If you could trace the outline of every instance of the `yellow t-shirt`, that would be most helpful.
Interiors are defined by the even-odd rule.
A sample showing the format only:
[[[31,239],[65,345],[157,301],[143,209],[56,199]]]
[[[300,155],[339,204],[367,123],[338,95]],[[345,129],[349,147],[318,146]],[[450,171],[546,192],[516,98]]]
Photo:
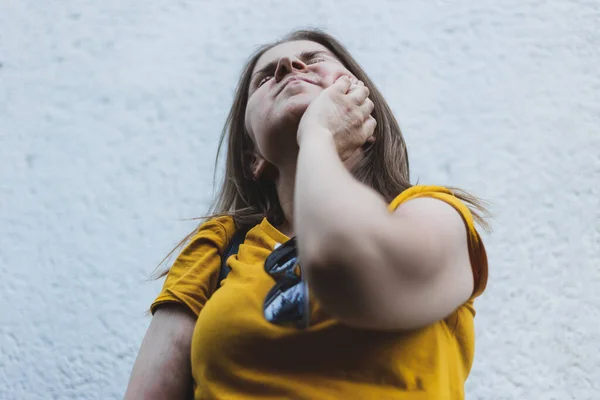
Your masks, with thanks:
[[[274,325],[266,321],[263,315],[263,301],[274,282],[264,271],[264,262],[277,243],[283,243],[289,239],[266,220],[249,231],[237,255],[227,261],[232,270],[216,292],[221,261],[220,255],[235,232],[235,226],[231,217],[221,217],[205,222],[199,232],[180,254],[167,277],[162,291],[151,307],[152,312],[161,304],[169,302],[182,303],[198,316],[192,340],[191,355],[192,372],[195,383],[195,399],[304,399],[308,400],[353,399],[463,399],[464,383],[471,368],[474,352],[473,299],[484,290],[487,279],[487,261],[483,245],[475,229],[472,216],[468,208],[447,189],[434,186],[415,186],[403,192],[389,206],[390,212],[407,200],[425,196],[439,199],[453,206],[462,216],[467,226],[469,249],[476,287],[470,300],[445,319],[422,329],[408,332],[385,332],[351,328],[340,323],[324,313],[315,299],[311,296],[310,327],[305,330]]]

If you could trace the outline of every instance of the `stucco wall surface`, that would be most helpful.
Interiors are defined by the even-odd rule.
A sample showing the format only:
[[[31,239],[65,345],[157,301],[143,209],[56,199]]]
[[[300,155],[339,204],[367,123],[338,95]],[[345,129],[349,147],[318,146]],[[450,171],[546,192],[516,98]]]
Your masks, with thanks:
[[[599,1],[534,0],[432,1],[209,1],[65,1],[0,0],[0,399],[121,399],[149,317],[144,313],[162,284],[147,280],[155,265],[195,224],[183,219],[203,214],[213,194],[212,173],[217,141],[242,64],[255,47],[302,26],[322,27],[340,38],[366,69],[386,97],[399,120],[409,146],[413,182],[461,186],[492,202],[494,234],[484,236],[490,263],[489,288],[478,302],[476,360],[467,386],[467,399],[600,399],[600,127],[600,5]]]

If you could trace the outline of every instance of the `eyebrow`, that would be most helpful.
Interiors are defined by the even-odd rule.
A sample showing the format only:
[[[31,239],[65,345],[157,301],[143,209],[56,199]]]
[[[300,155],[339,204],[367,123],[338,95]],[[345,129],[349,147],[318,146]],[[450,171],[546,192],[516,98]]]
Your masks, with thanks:
[[[327,56],[333,55],[329,52],[324,50],[318,50],[314,51],[305,51],[301,52],[298,58],[305,60],[313,58],[318,55],[329,55]],[[267,64],[262,68],[253,74],[251,80],[254,80],[257,75],[260,75],[274,69],[277,65],[279,61],[277,59],[272,61]]]

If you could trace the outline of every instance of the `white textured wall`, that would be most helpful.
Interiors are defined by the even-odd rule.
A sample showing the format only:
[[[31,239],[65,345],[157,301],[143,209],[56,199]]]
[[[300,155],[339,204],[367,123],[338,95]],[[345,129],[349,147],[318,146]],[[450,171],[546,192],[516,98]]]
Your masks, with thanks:
[[[145,280],[159,260],[194,224],[179,219],[202,215],[211,196],[212,166],[217,138],[232,98],[233,88],[243,62],[255,46],[303,25],[324,27],[344,41],[381,88],[399,118],[409,145],[414,181],[461,186],[493,201],[495,233],[486,237],[491,272],[488,290],[479,302],[477,355],[467,390],[469,399],[598,399],[600,388],[600,77],[600,3],[596,1],[364,1],[208,1],[138,0],[68,1],[0,0],[0,399],[115,399],[121,397],[149,318],[143,314],[161,285]]]

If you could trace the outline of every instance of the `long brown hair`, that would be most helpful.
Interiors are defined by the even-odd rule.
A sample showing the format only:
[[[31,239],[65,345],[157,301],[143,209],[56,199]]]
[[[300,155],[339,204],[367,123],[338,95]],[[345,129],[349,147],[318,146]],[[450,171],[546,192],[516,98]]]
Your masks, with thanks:
[[[375,105],[372,115],[377,122],[374,134],[377,140],[366,150],[364,158],[353,169],[352,173],[360,181],[377,191],[390,203],[398,194],[412,186],[409,177],[409,164],[406,144],[398,124],[390,108],[380,92],[361,67],[342,44],[333,37],[318,29],[294,31],[274,43],[263,45],[251,55],[242,71],[237,87],[234,101],[222,131],[215,163],[215,171],[217,166],[222,147],[227,137],[227,151],[224,177],[219,191],[206,217],[201,218],[202,221],[219,216],[227,215],[233,217],[238,228],[247,228],[257,224],[265,217],[276,226],[284,221],[284,217],[273,181],[254,180],[250,169],[254,150],[254,145],[245,127],[245,115],[252,72],[259,58],[269,49],[284,42],[300,40],[307,40],[321,44],[332,52],[354,76],[363,81],[370,91],[370,98]],[[487,212],[481,200],[460,189],[451,188],[455,196],[467,203],[471,210],[476,221],[487,230],[488,226],[483,217]],[[198,231],[199,225],[173,249],[160,264],[161,265],[194,236]],[[157,276],[162,277],[168,273],[168,268]]]

